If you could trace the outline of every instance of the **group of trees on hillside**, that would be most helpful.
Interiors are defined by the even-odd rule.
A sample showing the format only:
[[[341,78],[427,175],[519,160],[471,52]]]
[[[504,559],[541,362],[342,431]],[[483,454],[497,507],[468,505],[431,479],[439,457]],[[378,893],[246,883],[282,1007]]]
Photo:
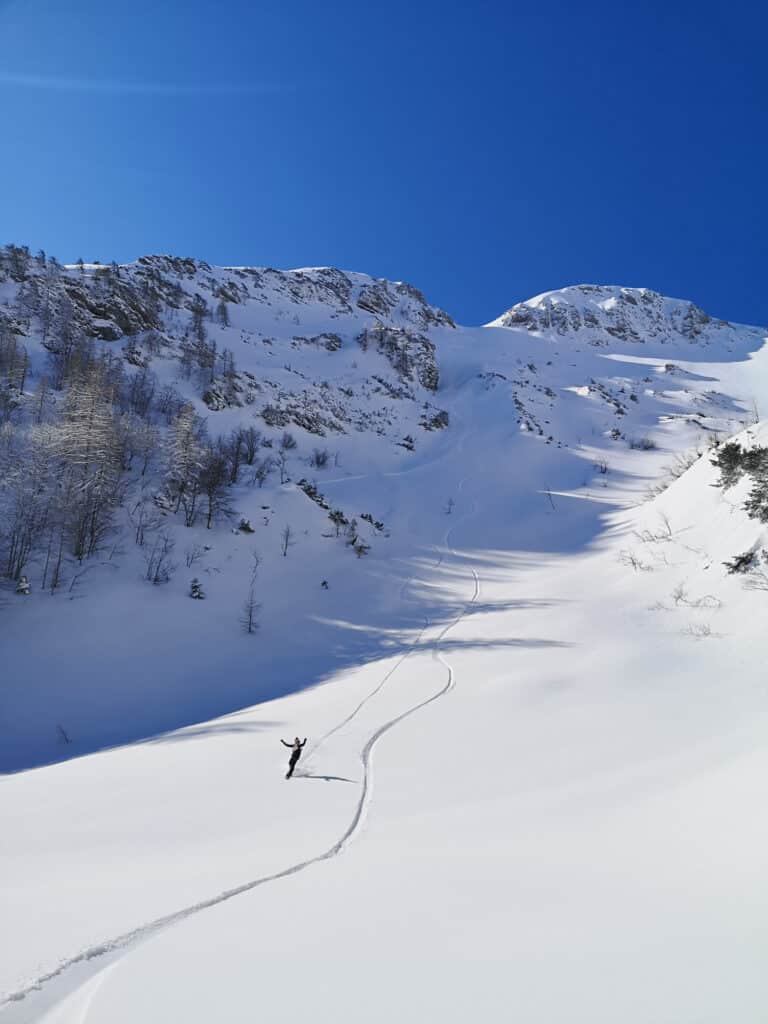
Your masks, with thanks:
[[[237,374],[234,355],[230,349],[224,348],[220,350],[216,341],[209,338],[205,322],[210,321],[223,326],[229,326],[229,315],[227,303],[221,299],[215,309],[211,309],[206,299],[196,292],[190,301],[190,323],[180,344],[179,361],[182,373],[189,379],[196,375],[199,384],[204,387],[212,385],[218,380],[223,382],[225,394],[232,398]]]
[[[745,510],[750,517],[768,524],[768,448],[757,446],[747,449],[742,447],[738,442],[730,441],[719,445],[712,457],[712,463],[720,469],[720,486],[727,489],[733,486],[745,475],[752,479],[752,486],[744,505]]]
[[[261,449],[272,444],[253,426],[240,427],[212,439],[203,418],[172,386],[161,386],[149,363],[163,343],[154,329],[128,340],[123,351],[98,345],[82,330],[74,304],[56,284],[62,268],[44,254],[34,257],[18,246],[0,250],[0,279],[17,283],[17,305],[0,312],[0,574],[15,582],[34,573],[35,585],[53,590],[61,585],[63,567],[70,560],[81,563],[103,549],[113,534],[120,509],[136,506],[132,494],[141,490],[134,540],[142,548],[151,532],[162,527],[163,516],[178,515],[187,526],[212,523],[231,512],[229,490],[249,470],[248,482],[261,486],[275,468],[285,477],[286,442],[273,457]],[[189,325],[178,356],[183,367],[197,368],[208,380],[218,372],[231,378],[235,371],[232,356],[207,340],[205,326],[206,316],[228,324],[226,302],[212,312],[198,295],[191,303]],[[26,338],[36,330],[44,348],[33,376]],[[121,269],[115,264],[100,271],[105,289],[115,286]]]
[[[63,561],[68,557],[82,563],[103,548],[115,525],[115,517],[131,490],[145,483],[145,506],[135,540],[142,547],[148,532],[159,527],[163,515],[178,514],[188,528],[200,522],[209,527],[232,512],[230,490],[250,467],[248,483],[262,484],[276,463],[270,455],[262,456],[263,437],[254,427],[239,427],[213,440],[193,406],[148,387],[143,371],[115,380],[110,359],[101,356],[67,376],[58,392],[43,378],[32,395],[21,396],[17,407],[0,428],[0,572],[17,581],[35,559],[40,563],[39,585],[53,589],[60,585]]]
[[[161,383],[151,366],[155,356],[176,357],[182,377],[207,390],[215,386],[217,400],[239,389],[232,351],[218,346],[211,325],[230,326],[228,301],[213,289],[213,303],[149,266],[127,270],[115,264],[66,268],[42,252],[33,257],[25,247],[0,247],[0,286],[12,281],[0,307],[0,578],[25,584],[19,593],[29,593],[31,585],[56,591],[66,579],[82,576],[81,564],[97,556],[110,558],[124,539],[126,526],[144,558],[146,580],[163,583],[173,571],[173,538],[167,528],[171,521],[210,528],[233,513],[232,486],[242,482],[261,489],[272,473],[286,484],[296,440],[287,429],[273,441],[253,425],[242,425],[214,438],[192,403],[172,385]],[[108,334],[128,317],[145,327],[120,339]],[[296,541],[290,525],[281,534],[280,551],[285,557]],[[329,451],[316,448],[309,462],[314,469],[328,466]],[[358,555],[369,549],[343,516]],[[256,602],[251,582],[250,631]],[[182,328],[169,334],[172,323]]]

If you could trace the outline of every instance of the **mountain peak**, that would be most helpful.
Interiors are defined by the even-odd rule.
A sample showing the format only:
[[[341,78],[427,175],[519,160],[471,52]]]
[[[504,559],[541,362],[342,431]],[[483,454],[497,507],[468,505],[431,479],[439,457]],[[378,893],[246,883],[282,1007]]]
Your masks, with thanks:
[[[541,294],[512,307],[488,326],[520,328],[533,332],[555,333],[562,336],[577,336],[590,344],[601,346],[623,342],[636,344],[649,341],[665,343],[683,342],[709,344],[715,341],[729,342],[734,329],[727,321],[714,318],[691,301],[667,297],[650,289],[610,285],[581,284]]]

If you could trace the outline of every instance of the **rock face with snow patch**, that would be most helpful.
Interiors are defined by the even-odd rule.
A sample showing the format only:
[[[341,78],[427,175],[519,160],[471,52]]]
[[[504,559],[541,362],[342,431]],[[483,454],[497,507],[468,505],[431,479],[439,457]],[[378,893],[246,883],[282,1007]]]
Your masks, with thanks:
[[[89,337],[110,341],[162,327],[164,311],[194,312],[198,304],[204,316],[214,313],[217,303],[273,308],[280,319],[291,318],[299,324],[320,307],[330,319],[371,315],[395,327],[422,330],[435,326],[456,326],[448,314],[429,304],[419,290],[403,282],[393,282],[329,268],[283,271],[266,268],[213,268],[202,260],[167,256],[146,256],[127,266],[92,264],[67,268],[42,254],[34,258],[23,247],[9,246],[0,255],[0,285],[7,281],[19,286],[16,304],[22,319],[37,314],[47,325],[57,324],[58,334],[64,324]],[[333,345],[332,333],[325,340]]]
[[[364,352],[371,346],[386,357],[398,374],[403,380],[419,384],[428,391],[437,391],[439,383],[439,372],[435,354],[435,345],[425,336],[405,329],[389,328],[380,323],[362,331],[357,340]]]

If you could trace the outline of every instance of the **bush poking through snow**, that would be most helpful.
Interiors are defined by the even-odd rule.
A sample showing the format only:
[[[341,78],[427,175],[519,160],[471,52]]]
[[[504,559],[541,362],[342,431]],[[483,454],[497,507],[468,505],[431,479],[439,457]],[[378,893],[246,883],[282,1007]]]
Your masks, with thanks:
[[[361,513],[360,519],[367,522],[378,532],[384,532],[385,528],[384,523],[378,520],[374,519],[370,513]]]
[[[337,538],[340,534],[341,528],[349,525],[349,521],[341,510],[331,510],[328,517],[335,528],[335,535]]]
[[[698,609],[702,608],[711,609],[718,609],[722,607],[722,602],[716,597],[712,595],[705,595],[699,598],[691,599],[683,584],[678,584],[672,591],[671,595],[676,607],[682,605],[686,607]]]
[[[678,606],[682,604],[687,605],[689,604],[689,600],[687,591],[682,583],[673,588],[671,595],[675,605]]]
[[[652,566],[645,563],[631,550],[622,550],[619,555],[619,560],[621,564],[631,567],[635,571],[652,571]]]
[[[703,623],[692,623],[682,629],[681,634],[695,640],[701,640],[711,638],[718,638],[720,635],[714,632],[709,624]]]
[[[177,566],[172,557],[175,546],[174,542],[168,533],[162,532],[155,539],[151,549],[143,555],[146,568],[145,578],[153,584],[167,583],[171,578]]]
[[[330,455],[327,449],[314,448],[310,461],[310,465],[314,468],[325,468],[329,461]]]
[[[261,608],[261,604],[256,601],[255,590],[255,583],[251,582],[247,596],[242,608],[241,625],[244,631],[248,634],[253,634],[257,630],[259,625],[257,620],[258,614]]]
[[[287,557],[288,550],[295,545],[294,532],[290,524],[286,524],[286,525],[281,532],[281,553],[283,557]]]
[[[630,438],[628,442],[630,449],[646,451],[655,450],[657,447],[656,443],[648,435],[640,438]]]
[[[669,518],[663,513],[659,513],[660,528],[657,531],[647,530],[640,531],[635,534],[643,543],[655,544],[656,543],[666,543],[672,541],[674,536]]]
[[[285,484],[289,479],[287,468],[288,460],[286,450],[281,450],[278,455],[276,460],[276,464],[279,470],[280,476],[280,481],[281,485]]]
[[[270,456],[267,456],[257,465],[253,472],[249,481],[251,486],[258,485],[259,488],[262,488],[268,477],[275,467],[274,459]]]
[[[198,544],[192,544],[185,549],[185,564],[188,569],[195,565],[204,555],[207,549],[203,546]]]
[[[423,414],[420,420],[420,426],[427,431],[447,429],[450,421],[449,414],[446,410],[440,410],[436,413],[432,415],[428,408]]]

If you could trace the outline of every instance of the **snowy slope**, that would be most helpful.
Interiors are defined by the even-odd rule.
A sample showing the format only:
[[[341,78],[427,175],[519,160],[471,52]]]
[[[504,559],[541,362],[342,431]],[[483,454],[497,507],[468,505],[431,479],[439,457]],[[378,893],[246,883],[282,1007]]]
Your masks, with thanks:
[[[660,460],[626,447],[654,442],[664,449],[688,448],[713,431],[731,432],[743,421],[753,393],[751,386],[721,391],[709,373],[692,374],[681,361],[702,349],[669,325],[662,340],[604,350],[593,347],[589,329],[568,336],[506,329],[457,329],[412,288],[330,270],[288,272],[218,269],[193,261],[154,256],[110,273],[107,268],[36,270],[21,287],[10,275],[2,286],[7,318],[22,330],[34,371],[45,372],[56,323],[66,316],[110,355],[124,355],[126,374],[154,373],[157,401],[168,391],[194,403],[213,435],[254,423],[270,445],[288,428],[299,443],[286,472],[293,484],[280,485],[275,471],[262,489],[243,483],[231,492],[237,515],[250,519],[258,532],[250,537],[162,520],[176,543],[177,576],[166,588],[148,589],[129,514],[158,491],[161,457],[154,480],[138,479],[122,516],[125,531],[85,566],[72,563],[53,602],[38,592],[44,559],[32,566],[33,600],[7,608],[10,689],[4,690],[2,767],[12,770],[136,739],[323,680],[338,667],[382,654],[381,634],[369,628],[410,629],[414,622],[398,597],[409,559],[436,541],[432,525],[419,523],[424,500],[394,493],[387,474],[454,457],[461,423],[452,423],[451,402],[469,387],[476,400],[466,422],[483,406],[497,433],[495,458],[514,476],[499,481],[497,501],[506,517],[511,494],[518,505],[515,544],[547,550],[549,523],[528,509],[550,507],[542,492],[557,487],[589,493],[609,476],[622,501],[638,499]],[[185,374],[183,364],[195,296],[202,296],[212,314],[226,295],[229,326],[206,319],[207,341],[234,353],[238,373],[211,386]],[[360,562],[328,533],[328,514],[295,485],[303,477],[359,524],[372,553]],[[733,361],[736,367],[763,343],[759,330],[726,328],[706,337],[706,361]],[[238,624],[255,550],[259,555],[260,637],[246,648]],[[591,540],[596,528],[589,514],[568,532],[572,546]],[[191,606],[186,593],[192,576],[203,576],[210,602]],[[39,312],[20,319],[18,292],[29,296],[38,278]],[[437,512],[456,498],[448,478],[431,497]],[[280,556],[280,533],[288,524],[297,540],[287,559]],[[183,555],[196,545],[211,548],[194,566],[184,566]],[[329,451],[329,465],[320,471],[310,464],[315,447]],[[26,638],[43,630],[49,640],[32,646]],[[364,631],[349,610],[365,611]],[[74,658],[68,654],[72,635],[79,637]],[[60,726],[73,742],[62,750]],[[366,513],[384,529],[358,519]],[[115,341],[122,328],[135,332]],[[21,615],[24,627],[10,626]]]
[[[192,528],[210,547],[206,602],[189,602],[186,579],[148,588],[129,549],[70,600],[39,595],[10,601],[2,611],[6,767],[21,768],[73,752],[50,743],[64,714],[80,753],[162,732],[154,738],[2,778],[5,935],[0,990],[26,996],[0,1009],[2,1021],[132,1021],[289,1020],[299,1010],[319,1021],[470,1020],[484,1013],[535,1022],[760,1021],[765,1003],[765,827],[755,810],[764,802],[766,715],[761,591],[728,574],[721,562],[762,541],[763,527],[742,512],[743,493],[720,490],[706,451],[710,436],[740,430],[767,383],[762,331],[721,325],[690,339],[673,300],[661,300],[669,319],[636,342],[609,334],[600,344],[591,323],[561,333],[551,324],[459,328],[417,303],[383,314],[433,344],[439,384],[434,392],[358,337],[373,325],[354,304],[358,277],[344,301],[306,295],[284,307],[287,284],[231,312],[231,331],[248,332],[236,361],[285,406],[297,370],[311,395],[322,377],[348,408],[381,409],[385,430],[349,428],[333,437],[340,464],[312,474],[329,503],[384,522],[361,560],[329,534],[327,515],[294,484],[318,438],[290,421],[299,443],[293,481],[237,490],[237,511],[259,525],[255,535]],[[253,545],[260,551],[261,628],[254,638],[236,628]],[[281,736],[310,737],[297,779],[285,783]],[[302,333],[338,333],[339,349],[293,343],[296,316]],[[443,430],[417,430],[424,401],[449,414]],[[228,423],[264,407],[261,398],[207,413]],[[363,393],[374,373],[414,397]],[[288,520],[297,528],[297,546],[283,559],[277,533]],[[170,354],[152,362],[170,380],[175,365]],[[705,452],[684,472],[676,453]],[[610,304],[599,316],[602,332],[616,325]]]

